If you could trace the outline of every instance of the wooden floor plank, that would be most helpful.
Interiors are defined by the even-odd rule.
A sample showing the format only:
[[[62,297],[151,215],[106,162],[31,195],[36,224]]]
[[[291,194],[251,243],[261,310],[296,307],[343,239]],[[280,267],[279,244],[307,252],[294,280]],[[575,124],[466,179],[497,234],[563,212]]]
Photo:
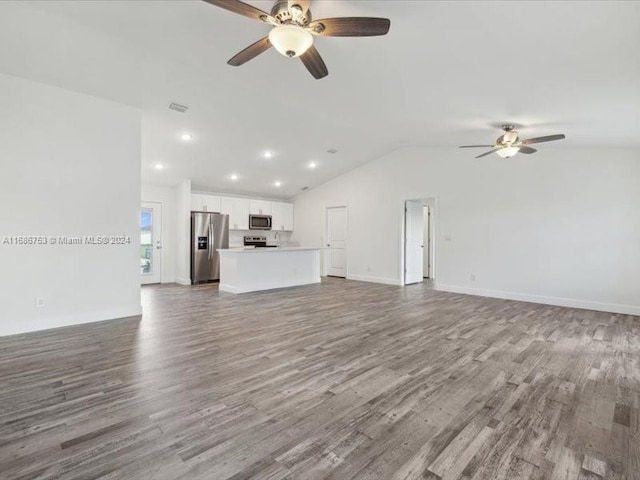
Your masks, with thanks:
[[[629,316],[438,292],[421,283],[403,288],[328,278],[320,285],[235,296],[219,292],[214,284],[191,287],[168,285],[143,287],[144,316],[0,338],[0,476],[4,479],[144,478],[240,480],[461,479],[639,479],[640,464],[640,318]]]

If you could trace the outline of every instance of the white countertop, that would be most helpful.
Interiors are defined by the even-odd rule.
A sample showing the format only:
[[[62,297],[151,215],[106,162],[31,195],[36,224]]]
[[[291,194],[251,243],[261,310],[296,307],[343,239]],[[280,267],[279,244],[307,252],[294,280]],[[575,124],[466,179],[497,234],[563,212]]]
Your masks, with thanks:
[[[232,253],[236,254],[241,253],[250,253],[254,254],[259,253],[276,253],[280,252],[301,251],[322,250],[324,247],[256,247],[241,247],[239,248],[219,249],[218,251],[222,254],[227,254]]]

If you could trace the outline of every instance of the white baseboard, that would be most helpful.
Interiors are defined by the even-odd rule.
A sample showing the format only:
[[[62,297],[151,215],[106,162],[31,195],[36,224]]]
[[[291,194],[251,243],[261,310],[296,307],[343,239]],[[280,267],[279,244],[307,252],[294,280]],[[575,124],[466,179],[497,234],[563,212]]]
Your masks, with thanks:
[[[37,319],[16,326],[12,326],[8,329],[4,329],[0,325],[0,337],[27,333],[92,323],[119,319],[138,316],[142,315],[142,305],[129,308],[118,308],[101,311],[84,313],[58,317]]]
[[[606,303],[581,300],[558,297],[552,297],[504,291],[475,288],[443,284],[436,282],[434,286],[435,290],[447,292],[465,294],[486,297],[512,300],[566,307],[607,312],[640,316],[640,306]]]
[[[184,285],[186,286],[191,285],[191,281],[189,278],[177,277],[176,278],[176,283],[178,283],[180,285]]]
[[[379,277],[347,274],[347,279],[352,280],[365,282],[385,284],[388,285],[401,286],[400,282],[398,279]]]

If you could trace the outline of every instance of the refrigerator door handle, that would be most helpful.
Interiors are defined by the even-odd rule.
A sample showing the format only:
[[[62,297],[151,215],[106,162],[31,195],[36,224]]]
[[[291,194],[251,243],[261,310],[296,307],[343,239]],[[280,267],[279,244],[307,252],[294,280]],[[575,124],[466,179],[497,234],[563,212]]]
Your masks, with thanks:
[[[208,240],[208,260],[211,260],[212,256],[212,241],[213,237],[212,230],[212,225],[213,224],[209,223]]]
[[[211,231],[211,241],[210,243],[212,247],[211,259],[212,258],[215,256],[215,231],[214,226],[212,221],[210,225]]]

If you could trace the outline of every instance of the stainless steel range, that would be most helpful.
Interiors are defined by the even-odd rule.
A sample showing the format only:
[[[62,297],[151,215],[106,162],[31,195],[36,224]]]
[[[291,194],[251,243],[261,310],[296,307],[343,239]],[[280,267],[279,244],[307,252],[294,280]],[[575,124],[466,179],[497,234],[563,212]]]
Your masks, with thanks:
[[[278,246],[274,245],[268,245],[266,236],[244,236],[244,246],[253,246],[257,248],[270,248],[268,247],[274,248]]]

